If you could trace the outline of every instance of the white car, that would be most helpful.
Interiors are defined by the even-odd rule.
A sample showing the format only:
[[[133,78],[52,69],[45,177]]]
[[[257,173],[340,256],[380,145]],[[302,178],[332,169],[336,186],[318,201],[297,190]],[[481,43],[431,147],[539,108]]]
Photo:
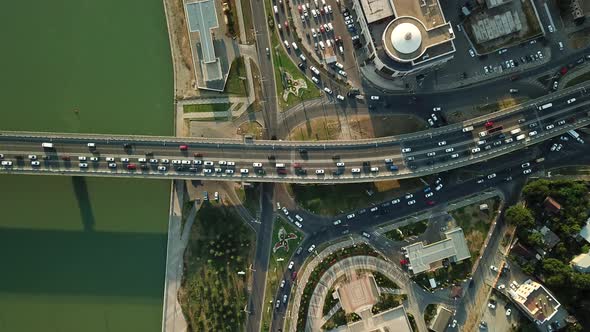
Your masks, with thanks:
[[[336,165],[338,167],[345,167],[345,163],[343,162],[337,162]]]
[[[370,210],[371,212],[375,212],[378,211],[378,207],[376,206],[372,207]]]
[[[334,64],[337,68],[338,68],[342,70],[343,68],[344,70],[344,67],[341,63],[337,62]]]
[[[168,164],[171,162],[167,159],[162,159],[161,162],[163,164]],[[212,163],[211,164],[212,166]]]
[[[428,118],[427,121],[430,126],[434,126],[434,121],[432,119]]]
[[[320,75],[320,71],[315,67],[314,66],[310,66],[310,69],[314,74],[319,75]]]
[[[316,247],[313,243],[308,249],[308,253],[309,251],[310,253],[314,251]]]
[[[475,52],[471,49],[469,49],[469,53],[471,57],[475,57]]]
[[[537,135],[537,131],[531,131],[530,133],[529,131],[529,136],[532,136],[530,137]]]
[[[79,162],[79,167],[82,168],[88,168],[88,164],[83,162],[81,162],[80,164]]]
[[[392,206],[393,205],[400,203],[400,199],[393,199],[391,202]]]
[[[441,183],[439,183],[435,188],[436,191],[440,191],[443,187],[443,184]]]
[[[296,214],[295,217],[298,221],[302,222],[304,220],[300,215]]]
[[[3,166],[12,166],[13,162],[12,164],[12,161],[2,161],[1,164]]]
[[[523,171],[523,174],[527,175],[525,174],[529,174],[533,171],[531,169],[527,169]]]
[[[314,172],[319,175],[325,174],[325,170],[323,169],[318,169]]]
[[[348,215],[347,214],[347,219],[349,219],[349,220],[354,218],[355,216],[355,214],[353,213]]]
[[[415,200],[411,200],[410,201],[409,200],[407,204],[409,205],[412,205],[416,203],[416,201]]]
[[[546,130],[550,130],[554,128],[555,126],[552,124],[546,126]]]
[[[244,175],[248,174],[249,172],[249,170],[247,169],[240,169],[240,173]]]
[[[291,261],[288,266],[288,269],[291,270],[292,270],[294,266],[294,262],[292,261]]]
[[[491,173],[493,174],[489,174],[487,177],[488,179],[492,179],[496,177],[496,173]]]
[[[371,236],[371,235],[365,232],[362,232],[362,235],[367,238],[370,238]]]
[[[35,160],[33,161],[31,161],[31,166],[40,166],[40,162]]]
[[[458,155],[460,154],[456,153],[450,156],[452,157],[450,158],[454,158],[452,159],[457,158],[460,156]]]
[[[427,155],[428,157],[432,157],[436,155],[436,152],[432,151],[430,152],[428,152]]]
[[[280,284],[280,288],[284,288],[286,282],[285,279],[283,279]]]
[[[313,28],[311,29],[313,38],[316,38],[317,36],[316,30]]]
[[[431,113],[431,118],[435,121],[436,121],[438,120],[437,116],[433,113],[432,115]]]
[[[347,73],[345,71],[341,70],[340,71],[339,69],[338,74],[344,77],[347,77]]]
[[[257,168],[262,167],[262,163],[260,163],[256,162],[252,164],[254,168]]]
[[[370,170],[372,172],[378,172],[379,170],[379,168],[377,167],[371,167]]]
[[[120,161],[124,163],[128,163],[129,162],[129,158],[120,158]]]
[[[412,151],[412,149],[410,148],[402,148],[401,152],[403,153],[407,153]]]
[[[298,228],[302,228],[302,224],[300,222],[296,221],[294,223]]]
[[[345,98],[343,98],[345,97],[339,94],[335,97],[339,100],[344,101]]]
[[[117,166],[117,164],[115,163],[109,163],[108,166],[110,168],[116,168]]]
[[[351,171],[353,174],[357,174],[361,172],[361,169],[359,168],[352,168]]]
[[[492,303],[488,303],[488,308],[493,309],[497,308],[496,307],[496,305]]]
[[[378,100],[381,98],[378,96],[371,96],[370,99],[373,100]]]
[[[433,111],[441,111],[441,107],[435,107],[434,106]]]
[[[405,199],[408,199],[406,200],[413,198],[413,194],[409,193],[405,195]]]
[[[476,153],[481,151],[481,150],[478,146],[477,148],[473,148],[471,151],[472,153]]]
[[[37,156],[35,155],[28,155],[28,159],[31,160],[37,160]]]
[[[446,148],[445,151],[447,153],[453,152],[454,150],[454,148],[452,147],[448,148]]]
[[[510,308],[506,310],[506,316],[510,316],[511,314],[511,309]]]
[[[557,122],[557,125],[560,126],[565,124],[567,122],[565,120],[561,120]]]
[[[209,168],[206,168],[202,171],[206,174],[210,174],[214,171],[213,170]]]
[[[286,207],[284,207],[281,209],[286,216],[289,215],[289,212]]]
[[[333,94],[332,90],[327,87],[323,87],[325,88],[323,89],[326,93],[331,95]]]
[[[501,284],[497,287],[498,289],[499,290],[504,290],[506,288],[505,284]]]
[[[429,192],[425,194],[425,198],[428,198],[433,196],[435,194],[433,192]]]
[[[447,142],[445,141],[440,141],[439,143],[438,141],[438,146],[443,146],[447,144]]]
[[[235,171],[232,169],[226,169],[225,172],[227,174],[234,174]]]
[[[112,157],[107,157],[104,159],[108,162],[113,162],[116,160]]]
[[[492,265],[491,264],[490,269],[494,272],[498,272],[498,268],[496,266]]]
[[[572,98],[567,100],[567,104],[571,104],[575,102],[576,100],[576,98]]]
[[[167,167],[165,166],[158,166],[158,171],[166,171],[167,169]]]
[[[548,25],[548,31],[551,33],[555,32],[554,31],[554,29],[552,25]]]
[[[341,224],[341,220],[337,220],[333,222],[333,225],[337,225]]]

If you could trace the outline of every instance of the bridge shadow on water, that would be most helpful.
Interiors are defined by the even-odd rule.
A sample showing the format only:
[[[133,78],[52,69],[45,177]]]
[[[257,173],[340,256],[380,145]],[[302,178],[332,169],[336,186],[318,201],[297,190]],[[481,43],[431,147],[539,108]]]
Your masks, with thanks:
[[[95,218],[90,200],[86,179],[85,177],[71,177],[73,189],[75,194],[76,199],[78,203],[80,214],[81,221],[83,225],[85,231],[93,231],[95,224]]]
[[[38,230],[7,228],[0,228],[0,259],[3,271],[0,275],[0,293],[18,293],[38,295],[42,294],[80,296],[84,295],[161,298],[165,272],[166,234],[117,232]],[[86,218],[85,223],[92,221]]]

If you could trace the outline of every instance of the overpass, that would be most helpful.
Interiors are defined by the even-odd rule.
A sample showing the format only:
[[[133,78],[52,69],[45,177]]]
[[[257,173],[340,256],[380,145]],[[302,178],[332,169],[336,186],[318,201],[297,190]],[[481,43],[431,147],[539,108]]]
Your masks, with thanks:
[[[590,124],[588,113],[590,98],[587,89],[590,84],[581,84],[535,100],[460,123],[403,135],[351,141],[323,141],[309,142],[212,138],[183,138],[159,136],[142,136],[17,132],[0,131],[0,152],[3,162],[9,161],[13,164],[0,166],[0,174],[23,174],[144,178],[306,183],[335,183],[375,181],[416,177],[462,167],[506,154],[563,134],[570,130]],[[487,130],[486,126],[500,129],[492,134],[479,134]],[[53,143],[53,149],[42,149],[42,142]],[[28,155],[36,156],[39,165],[33,165]],[[538,107],[549,103],[553,105],[541,111]],[[95,143],[96,149],[89,149],[88,143]],[[510,134],[514,129],[521,129],[519,134]],[[463,129],[471,126],[475,127],[470,132]],[[393,171],[389,170],[393,164],[398,168]],[[262,167],[254,167],[253,163],[260,163]],[[183,152],[179,145],[187,145]],[[87,164],[83,169],[79,163]],[[336,163],[344,163],[339,168]],[[524,138],[516,139],[523,134]]]

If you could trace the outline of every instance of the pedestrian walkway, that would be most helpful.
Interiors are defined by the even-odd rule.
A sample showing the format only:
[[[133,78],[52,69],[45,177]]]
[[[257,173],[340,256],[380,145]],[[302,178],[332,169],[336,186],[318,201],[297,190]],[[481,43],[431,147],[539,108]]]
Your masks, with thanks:
[[[187,324],[178,299],[178,291],[181,285],[183,270],[183,262],[184,252],[188,242],[190,231],[198,210],[198,204],[194,204],[188,216],[185,216],[186,223],[182,229],[182,207],[184,199],[184,180],[177,180],[172,182],[172,188],[170,208],[167,248],[166,271],[163,309],[162,332],[183,332],[187,331]]]

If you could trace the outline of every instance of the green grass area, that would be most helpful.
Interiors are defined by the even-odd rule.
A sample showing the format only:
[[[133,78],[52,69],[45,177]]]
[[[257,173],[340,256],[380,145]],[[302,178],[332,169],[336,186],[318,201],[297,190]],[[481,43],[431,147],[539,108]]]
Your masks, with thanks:
[[[433,304],[428,304],[425,309],[424,316],[424,318],[426,325],[429,325],[433,318],[435,317],[437,309],[437,304],[431,303]]]
[[[475,260],[479,255],[488,232],[497,213],[498,207],[500,203],[500,199],[496,197],[489,199],[454,210],[450,214],[454,219],[458,227],[462,228],[473,260]],[[481,204],[488,204],[488,209],[483,211],[479,208]]]
[[[434,278],[437,284],[437,287],[448,287],[456,283],[463,281],[471,275],[472,262],[470,258],[461,262],[448,264],[448,267],[442,267],[434,271],[425,272],[418,275],[413,278],[415,281],[425,289],[431,289],[429,281],[430,278]]]
[[[407,294],[394,294],[382,293],[380,296],[379,301],[373,306],[371,310],[373,314],[377,314],[396,307],[402,305],[403,301],[407,300]]]
[[[399,286],[393,281],[383,274],[377,271],[373,271],[370,273],[372,273],[375,279],[376,283],[379,287],[397,289],[399,289]]]
[[[587,81],[590,80],[590,72],[586,72],[586,73],[580,75],[574,78],[567,83],[564,88],[565,88],[579,84]]]
[[[232,104],[230,103],[215,103],[213,104],[200,104],[184,105],[183,108],[183,112],[186,113],[213,112],[223,112],[228,111]]]
[[[225,92],[233,95],[244,96],[248,96],[248,84],[247,80],[241,78],[246,78],[246,71],[244,57],[240,56],[233,61],[228,77],[225,88]]]
[[[273,233],[270,258],[267,277],[265,298],[261,325],[263,331],[268,331],[275,306],[271,303],[276,293],[279,288],[283,273],[286,270],[291,258],[303,240],[304,234],[297,229],[294,225],[281,218],[277,218],[273,227]],[[288,240],[288,251],[284,247],[280,248],[275,252],[272,248],[279,240],[279,235],[280,229],[284,229],[287,234],[295,234],[298,238]]]
[[[331,330],[331,329],[358,321],[361,319],[356,313],[346,314],[342,308],[341,308],[322,326],[322,330]]]
[[[253,231],[229,210],[212,206],[206,202],[201,208],[191,229],[189,242],[184,259],[185,274],[179,292],[179,299],[190,330],[197,331],[229,331],[243,330],[246,317],[243,309],[247,302],[247,277],[249,273],[248,268],[251,263],[255,239]],[[238,275],[239,271],[244,271],[247,275]]]
[[[246,43],[249,44],[253,44],[255,41],[253,22],[252,19],[251,0],[242,0],[241,2],[242,6],[242,10],[244,23],[244,27],[246,31]]]
[[[397,241],[401,241],[408,237],[412,236],[416,236],[421,234],[425,232],[428,226],[427,220],[422,220],[417,222],[403,226],[385,233],[385,236],[390,239]]]
[[[304,208],[316,214],[331,216],[337,215],[358,209],[369,205],[373,202],[380,202],[403,194],[406,190],[411,191],[424,185],[417,179],[400,180],[400,186],[379,189],[382,184],[376,183],[357,183],[333,185],[303,185],[293,184],[288,187],[298,204]],[[370,196],[368,192],[372,193]]]
[[[414,331],[418,331],[417,323],[416,323],[415,319],[411,313],[407,313],[408,319],[410,323],[413,332]]]

